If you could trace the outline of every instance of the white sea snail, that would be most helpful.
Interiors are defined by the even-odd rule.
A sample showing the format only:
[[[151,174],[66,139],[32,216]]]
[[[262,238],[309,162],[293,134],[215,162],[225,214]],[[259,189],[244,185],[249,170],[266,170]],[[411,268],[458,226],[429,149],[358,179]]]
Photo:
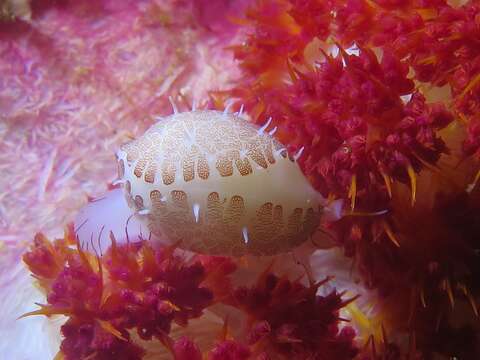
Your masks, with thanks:
[[[296,157],[288,154],[284,146],[267,131],[269,121],[261,128],[244,119],[241,114],[206,110],[198,110],[189,112],[175,113],[158,121],[140,137],[121,147],[117,154],[119,177],[128,206],[118,198],[119,191],[102,201],[113,204],[113,209],[101,211],[104,218],[92,221],[112,229],[114,221],[125,224],[127,218],[131,218],[129,211],[135,216],[133,233],[139,233],[142,226],[153,239],[163,239],[184,249],[199,253],[236,256],[249,255],[272,255],[292,250],[306,241],[318,227],[322,215],[337,220],[341,215],[341,202],[328,203],[310,184],[303,174],[296,161]],[[92,227],[83,230],[83,245],[94,244]],[[108,240],[106,235],[97,231],[99,248]],[[92,215],[87,209],[78,217],[77,224]],[[89,206],[98,207],[104,206],[100,202]]]

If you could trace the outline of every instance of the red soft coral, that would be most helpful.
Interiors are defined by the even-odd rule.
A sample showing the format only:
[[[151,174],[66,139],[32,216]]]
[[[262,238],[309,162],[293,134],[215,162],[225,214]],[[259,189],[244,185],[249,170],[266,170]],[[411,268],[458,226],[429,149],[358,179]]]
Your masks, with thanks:
[[[451,87],[455,109],[460,117],[470,123],[469,132],[475,125],[480,103],[478,88],[480,82],[480,48],[477,41],[480,36],[480,5],[478,1],[472,0],[459,7],[450,6],[444,0],[432,1],[410,1],[399,4],[380,1],[374,3],[362,0],[351,0],[338,7],[336,20],[339,26],[338,37],[345,45],[355,41],[360,44],[392,48],[396,56],[411,66],[415,73],[416,80],[441,86],[447,84]],[[472,148],[466,143],[464,155],[469,156]]]
[[[117,336],[106,330],[97,322],[84,322],[71,318],[62,326],[61,331],[64,338],[60,349],[66,360],[84,359],[89,358],[97,360],[110,360],[114,358],[120,360],[141,360],[146,352],[140,347],[127,340],[129,338],[128,333],[124,332],[123,334]]]
[[[319,64],[315,70],[304,72],[296,71],[294,83],[266,89],[260,101],[266,105],[263,113],[271,115],[280,127],[280,138],[294,147],[305,146],[304,156],[300,160],[301,165],[316,187],[326,195],[331,194],[341,198],[351,197],[353,206],[356,196],[377,198],[379,192],[390,195],[391,179],[411,183],[414,192],[414,172],[419,172],[425,162],[434,165],[447,148],[436,132],[453,121],[452,115],[441,104],[427,104],[423,96],[416,91],[406,105],[400,97],[414,91],[414,83],[407,78],[408,68],[386,50],[380,63],[370,49],[361,49],[359,56],[348,55],[343,51],[339,57],[329,57]],[[386,205],[376,203],[377,209]]]
[[[110,249],[101,257],[94,257],[78,248],[69,250],[65,247],[53,246],[43,235],[37,235],[32,248],[24,257],[26,263],[48,292],[47,305],[30,314],[63,314],[71,318],[62,330],[65,338],[62,344],[62,351],[68,359],[78,359],[82,358],[76,350],[80,346],[84,354],[101,354],[97,351],[113,352],[125,350],[125,359],[141,358],[143,352],[129,340],[128,330],[135,329],[142,339],[150,341],[153,337],[166,342],[173,322],[185,327],[189,320],[201,316],[204,309],[214,302],[213,292],[202,283],[208,278],[202,261],[220,284],[228,284],[229,280],[223,278],[236,269],[231,260],[221,258],[186,261],[173,253],[174,248],[166,248],[155,250],[146,242],[130,243],[120,246],[116,244],[114,238]],[[230,271],[222,275],[218,268]],[[58,240],[55,244],[64,244],[64,240]],[[130,356],[128,351],[135,355]]]
[[[172,348],[172,352],[174,356],[175,360],[202,360],[202,355],[200,350],[196,344],[187,337],[181,337],[173,343]]]
[[[328,36],[331,17],[328,5],[320,2],[304,1],[275,0],[273,1],[260,1],[246,12],[246,23],[252,26],[254,32],[248,35],[246,41],[242,45],[234,47],[236,58],[242,60],[241,67],[252,75],[259,75],[266,71],[271,71],[278,67],[285,69],[287,57],[298,60],[303,59],[303,49],[316,37],[324,39]]]
[[[358,352],[353,342],[355,331],[349,327],[339,328],[339,310],[349,302],[342,300],[340,295],[334,291],[325,296],[317,295],[317,290],[326,281],[307,287],[298,282],[278,277],[267,270],[252,287],[240,287],[234,293],[230,301],[232,305],[242,310],[247,314],[249,322],[248,340],[250,345],[255,347],[257,352],[264,352],[273,358],[283,357],[287,358],[308,359],[323,357],[329,359],[353,359]]]
[[[224,340],[224,341],[217,343],[214,347],[209,353],[208,360],[246,360],[250,358],[251,352],[249,348],[245,345],[233,340]]]

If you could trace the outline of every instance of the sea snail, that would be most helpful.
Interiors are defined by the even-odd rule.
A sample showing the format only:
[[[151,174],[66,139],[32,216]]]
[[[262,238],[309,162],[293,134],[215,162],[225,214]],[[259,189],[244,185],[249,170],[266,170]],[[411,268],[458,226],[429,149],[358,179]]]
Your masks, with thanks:
[[[336,219],[340,217],[341,202],[328,203],[307,181],[293,156],[267,131],[270,121],[260,128],[245,119],[240,114],[206,110],[199,110],[189,112],[175,113],[158,121],[140,137],[122,146],[117,153],[119,176],[128,207],[118,199],[103,200],[114,202],[119,215],[124,223],[130,208],[135,215],[137,229],[143,226],[153,237],[177,244],[181,248],[195,252],[216,255],[271,255],[292,250],[307,240],[318,227],[321,215]]]

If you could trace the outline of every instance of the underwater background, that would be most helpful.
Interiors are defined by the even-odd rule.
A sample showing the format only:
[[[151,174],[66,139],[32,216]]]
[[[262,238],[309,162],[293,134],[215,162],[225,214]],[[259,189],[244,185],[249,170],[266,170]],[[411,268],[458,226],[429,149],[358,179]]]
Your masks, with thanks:
[[[0,359],[480,359],[478,309],[480,290],[480,72],[480,1],[427,0],[249,0],[93,1],[0,0]],[[192,254],[172,246],[154,247],[148,240],[113,248],[101,255],[84,252],[77,244],[75,220],[80,210],[109,190],[118,188],[115,154],[121,145],[140,137],[158,118],[172,114],[172,102],[180,113],[196,108],[241,113],[260,128],[271,117],[268,129],[294,156],[309,182],[326,199],[343,201],[342,219],[321,221],[319,229],[298,254],[293,251],[266,257]]]

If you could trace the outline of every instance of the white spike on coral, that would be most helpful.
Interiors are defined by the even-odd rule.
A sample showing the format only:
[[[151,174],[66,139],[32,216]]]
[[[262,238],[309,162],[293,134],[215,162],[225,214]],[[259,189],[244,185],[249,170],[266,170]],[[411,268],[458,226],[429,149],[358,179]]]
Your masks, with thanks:
[[[245,244],[248,244],[249,240],[248,234],[248,230],[247,227],[243,227],[242,230],[243,237]]]
[[[237,113],[238,116],[241,117],[243,113],[244,109],[244,105],[243,103],[240,107],[239,111]]]
[[[173,96],[169,96],[169,98],[168,98],[173,110],[174,115],[175,114],[178,114],[178,110],[174,101],[172,97]]]
[[[232,103],[228,103],[225,108],[223,114],[224,115],[230,114],[229,113]]]
[[[150,210],[148,209],[145,209],[138,211],[138,214],[141,215],[146,215],[150,214]]]
[[[303,145],[294,156],[294,160],[297,161],[301,156],[304,150],[304,149]]]
[[[261,135],[264,133],[264,132],[268,127],[271,123],[272,121],[272,117],[269,117],[264,125],[258,130],[258,134]]]
[[[277,126],[275,126],[268,134],[271,136],[273,136],[277,130]]]
[[[282,152],[286,151],[286,148],[282,148],[280,149],[275,152],[275,156],[277,156],[281,155]]]
[[[199,218],[200,205],[198,203],[194,203],[193,206],[193,211],[195,218],[195,222],[197,222],[198,224]]]
[[[114,186],[121,184],[123,184],[127,181],[124,179],[117,179],[113,181],[112,184]]]

